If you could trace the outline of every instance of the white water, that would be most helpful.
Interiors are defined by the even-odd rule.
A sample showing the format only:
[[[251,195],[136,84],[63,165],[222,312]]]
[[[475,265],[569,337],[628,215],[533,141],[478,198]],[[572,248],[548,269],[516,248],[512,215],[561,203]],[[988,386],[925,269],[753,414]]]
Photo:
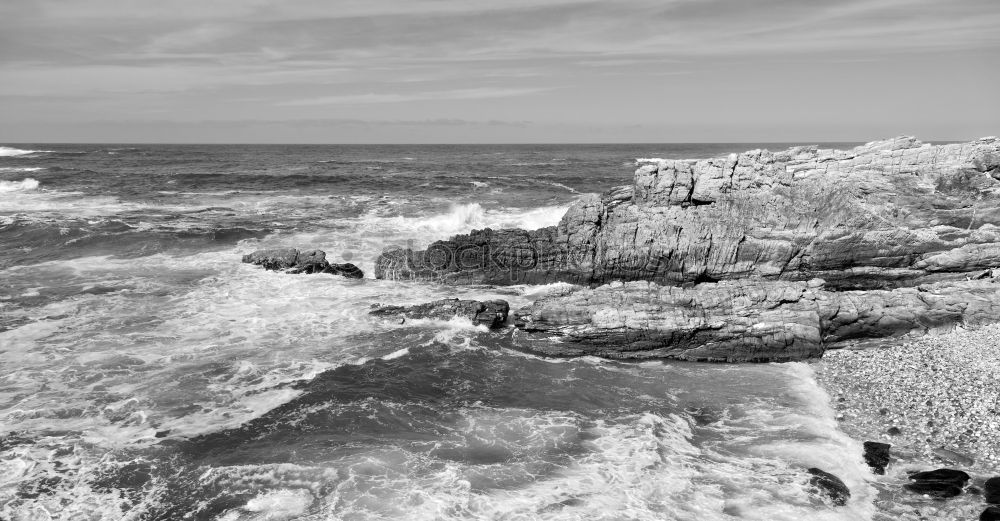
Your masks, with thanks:
[[[399,247],[419,249],[427,246],[434,241],[484,228],[501,229],[517,228],[531,230],[558,224],[568,207],[548,207],[528,209],[507,208],[485,209],[479,204],[452,205],[448,211],[441,213],[429,213],[414,216],[384,215],[374,210],[356,218],[336,219],[337,224],[350,230],[344,233],[308,232],[273,236],[258,242],[246,243],[252,248],[290,247],[303,248],[317,248],[326,251],[331,262],[350,262],[361,268],[369,278],[373,276],[375,261],[386,248]]]
[[[13,147],[0,146],[0,157],[16,157],[39,153],[51,152],[50,151],[40,150],[29,150],[13,148]]]
[[[4,193],[20,191],[36,190],[41,185],[38,181],[32,178],[26,178],[20,181],[0,181],[0,193]]]
[[[443,298],[505,298],[515,310],[535,299],[572,290],[569,284],[512,287],[500,292],[370,280],[354,281],[332,276],[290,276],[239,263],[239,255],[260,247],[288,246],[325,249],[333,262],[346,253],[367,272],[382,246],[410,241],[417,246],[477,228],[535,228],[557,224],[566,208],[489,209],[472,203],[410,217],[374,212],[336,220],[338,231],[284,233],[221,250],[181,256],[158,254],[135,259],[95,256],[0,270],[0,310],[32,321],[0,334],[0,422],[6,430],[50,433],[43,441],[9,450],[0,461],[0,505],[22,482],[58,471],[76,479],[49,499],[0,510],[0,518],[24,514],[26,519],[68,518],[75,513],[97,519],[118,519],[121,500],[114,492],[95,491],[87,482],[109,450],[155,444],[158,431],[180,438],[235,427],[299,395],[285,384],[310,378],[327,369],[374,359],[395,360],[422,346],[442,344],[454,349],[481,349],[474,340],[485,331],[467,321],[409,321],[403,325],[374,321],[366,312],[375,303],[411,304]],[[226,521],[276,519],[761,519],[869,519],[872,495],[857,443],[840,434],[826,398],[805,365],[704,368],[722,386],[747,371],[789,402],[767,401],[769,393],[754,387],[763,401],[743,408],[745,415],[698,428],[677,414],[608,414],[596,421],[563,411],[468,406],[455,411],[456,421],[440,446],[488,451],[499,447],[519,455],[518,461],[471,465],[388,447],[339,461],[336,467],[285,464],[212,467],[204,479],[261,484],[261,493],[218,517]],[[702,367],[611,363],[595,359],[549,360],[533,357],[540,364],[595,368],[629,382],[665,373],[665,382]],[[809,493],[803,468],[818,466],[841,477],[855,494],[847,508],[824,507]],[[128,205],[113,198],[83,198],[87,203],[60,209],[54,194],[37,193],[52,212],[111,215]],[[581,440],[585,450],[547,464],[548,453]],[[483,484],[507,479],[528,485],[492,488]],[[664,400],[682,390],[663,385],[655,388]],[[727,407],[731,396],[704,396],[705,401]],[[40,299],[37,307],[14,309],[13,301]],[[246,211],[261,211],[266,202],[250,200]]]
[[[35,172],[40,171],[46,169],[43,167],[0,167],[0,172]]]

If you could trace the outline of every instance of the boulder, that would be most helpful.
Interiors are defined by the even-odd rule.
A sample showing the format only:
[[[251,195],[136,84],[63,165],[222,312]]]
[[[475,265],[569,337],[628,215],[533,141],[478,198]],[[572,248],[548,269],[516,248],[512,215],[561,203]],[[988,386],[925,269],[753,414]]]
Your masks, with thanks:
[[[937,469],[937,470],[914,473],[909,476],[911,483],[906,484],[905,488],[912,492],[942,499],[960,495],[971,477],[963,471],[948,469]]]
[[[509,311],[509,304],[503,300],[478,301],[474,300],[462,300],[456,299],[444,299],[432,302],[409,306],[381,305],[373,305],[370,314],[378,317],[396,319],[403,321],[407,319],[431,319],[448,320],[455,317],[463,317],[469,319],[475,324],[485,325],[490,328],[500,328],[506,323]]]
[[[302,251],[292,248],[284,248],[282,249],[273,249],[259,250],[243,256],[242,262],[259,265],[268,270],[283,270],[291,274],[310,273],[328,273],[356,279],[363,278],[364,274],[357,266],[349,263],[341,264],[329,263],[326,259],[326,253],[321,250]]]
[[[983,487],[983,491],[984,499],[987,503],[1000,505],[1000,477],[992,477],[987,479]]]
[[[989,506],[980,514],[979,521],[1000,521],[1000,507],[996,506]]]
[[[885,474],[885,469],[890,460],[890,451],[891,445],[889,444],[871,441],[865,441],[863,445],[864,447],[864,457],[865,461],[875,474],[881,475]]]
[[[807,472],[811,475],[809,482],[816,489],[816,493],[822,497],[827,497],[835,506],[845,506],[851,495],[849,488],[845,485],[843,481],[834,475],[817,468],[809,468]]]

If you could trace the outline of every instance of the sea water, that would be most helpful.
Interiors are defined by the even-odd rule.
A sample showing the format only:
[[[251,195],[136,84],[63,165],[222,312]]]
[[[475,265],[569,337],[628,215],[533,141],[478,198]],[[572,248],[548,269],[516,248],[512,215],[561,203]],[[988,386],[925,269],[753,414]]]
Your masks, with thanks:
[[[372,279],[374,260],[385,246],[425,246],[435,240],[483,227],[534,229],[555,224],[577,197],[630,182],[636,157],[706,157],[744,150],[753,145],[211,146],[37,144],[0,146],[0,519],[267,520],[298,519],[526,519],[839,520],[871,518],[875,493],[858,443],[840,432],[831,407],[807,364],[722,365],[543,358],[513,350],[509,330],[491,331],[464,320],[419,320],[400,325],[373,320],[367,313],[373,303],[411,304],[449,297],[507,299],[515,309],[567,286],[456,287]],[[264,247],[323,248],[332,262],[354,262],[368,274],[362,281],[327,275],[287,275],[240,263],[240,255]],[[853,491],[847,506],[833,506],[812,491],[806,470],[814,466],[839,476]]]

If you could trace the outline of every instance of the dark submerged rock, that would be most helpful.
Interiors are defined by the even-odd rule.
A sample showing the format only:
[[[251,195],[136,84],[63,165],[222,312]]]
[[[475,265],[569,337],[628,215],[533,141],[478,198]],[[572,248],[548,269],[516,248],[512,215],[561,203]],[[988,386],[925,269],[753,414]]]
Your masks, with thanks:
[[[942,499],[953,497],[960,495],[971,477],[963,471],[951,469],[938,469],[931,471],[925,471],[912,474],[908,477],[912,482],[903,486],[909,491]]]
[[[943,447],[940,447],[932,451],[937,457],[949,463],[958,465],[969,466],[973,465],[975,461],[974,458]]]
[[[828,498],[834,505],[841,506],[845,506],[851,495],[850,490],[842,480],[834,475],[817,468],[810,468],[806,471],[811,475],[809,483],[817,489],[820,494]]]
[[[255,251],[242,257],[242,262],[259,265],[268,270],[283,270],[293,274],[308,273],[306,274],[325,273],[339,275],[349,278],[359,279],[364,277],[363,271],[353,264],[347,263],[343,264],[329,263],[326,259],[326,253],[321,250],[302,251],[292,248],[285,248],[281,249],[269,249]]]
[[[492,328],[502,327],[506,323],[509,312],[509,304],[503,300],[480,301],[472,300],[462,300],[456,299],[444,299],[432,302],[410,306],[382,305],[374,305],[369,314],[377,317],[406,319],[425,318],[447,320],[457,316],[467,318],[476,324],[480,324]]]
[[[983,487],[984,494],[984,499],[987,503],[1000,505],[1000,476],[996,477],[992,477],[986,480]]]
[[[996,506],[990,506],[981,513],[979,520],[981,521],[1000,521],[1000,507]]]
[[[890,451],[891,445],[889,444],[871,441],[864,441],[864,458],[869,467],[871,467],[875,474],[883,475],[890,459]]]

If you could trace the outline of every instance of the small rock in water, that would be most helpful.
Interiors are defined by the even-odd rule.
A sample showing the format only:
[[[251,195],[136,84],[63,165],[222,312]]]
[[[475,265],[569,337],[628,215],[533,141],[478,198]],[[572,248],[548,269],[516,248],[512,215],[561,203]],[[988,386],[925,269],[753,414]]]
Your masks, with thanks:
[[[943,499],[958,496],[970,478],[968,474],[962,471],[950,469],[937,469],[937,470],[914,473],[908,477],[914,482],[905,485],[906,489],[913,492]]]
[[[340,264],[330,263],[326,260],[326,253],[321,250],[302,251],[292,248],[257,250],[242,257],[242,262],[259,265],[268,270],[287,270],[288,273],[297,274],[305,273],[309,274],[326,273],[357,279],[363,278],[364,274],[357,266],[349,263]]]
[[[984,485],[984,498],[987,503],[1000,505],[1000,477],[993,477],[988,479],[987,479]]]
[[[886,433],[892,436],[897,436],[901,434],[903,432],[898,427],[894,426],[887,429]]]
[[[890,458],[890,451],[891,445],[889,444],[871,441],[866,441],[864,444],[864,458],[866,462],[872,469],[875,474],[884,475],[886,466],[888,465]]]
[[[1000,507],[994,506],[990,506],[982,512],[979,518],[980,521],[1000,521]]]
[[[809,481],[821,493],[830,499],[834,505],[841,506],[845,506],[851,495],[849,488],[845,485],[843,481],[834,475],[817,468],[809,468],[808,473],[812,475]]]

